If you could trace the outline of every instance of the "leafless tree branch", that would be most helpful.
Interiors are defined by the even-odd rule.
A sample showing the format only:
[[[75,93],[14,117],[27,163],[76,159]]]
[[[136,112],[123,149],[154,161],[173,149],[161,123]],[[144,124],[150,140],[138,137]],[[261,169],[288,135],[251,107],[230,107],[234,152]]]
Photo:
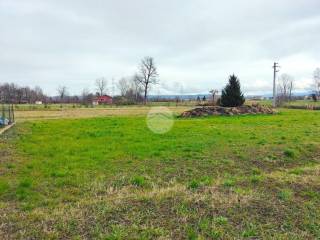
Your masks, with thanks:
[[[135,81],[139,83],[142,87],[144,92],[144,102],[146,105],[148,91],[151,85],[156,84],[159,82],[157,69],[155,65],[154,60],[152,57],[145,57],[145,58],[141,60],[141,63],[139,67],[139,71],[137,75],[136,73],[135,80]]]
[[[107,89],[107,82],[105,78],[103,77],[96,79],[95,83],[96,87],[97,90],[100,96],[104,95]]]

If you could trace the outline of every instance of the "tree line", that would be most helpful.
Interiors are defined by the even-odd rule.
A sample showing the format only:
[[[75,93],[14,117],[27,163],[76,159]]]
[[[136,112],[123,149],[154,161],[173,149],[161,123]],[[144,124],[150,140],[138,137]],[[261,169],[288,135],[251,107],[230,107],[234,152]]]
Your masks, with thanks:
[[[13,83],[3,83],[5,84],[0,84],[0,96],[1,102],[6,103],[20,103],[18,104],[25,103],[33,103],[36,101],[43,101],[48,97],[45,95],[40,87],[31,88],[29,87],[21,87]]]
[[[44,103],[73,103],[92,104],[92,102],[96,97],[109,94],[108,81],[103,77],[95,79],[96,92],[94,93],[87,89],[83,89],[81,95],[70,96],[67,87],[63,85],[60,86],[56,89],[57,95],[56,97],[50,97],[43,93],[42,89],[38,86],[34,88],[26,87],[21,87],[15,84],[3,83],[5,84],[0,84],[0,101],[4,103],[15,103],[20,104],[27,103],[31,104],[40,101]],[[122,104],[147,103],[148,95],[151,86],[159,83],[159,75],[153,57],[144,57],[141,61],[138,67],[138,71],[130,77],[121,77],[115,85],[120,92],[117,96],[113,96],[116,103]]]
[[[59,86],[57,89],[57,97],[50,97],[43,93],[42,89],[38,86],[33,88],[27,87],[21,87],[12,83],[8,83],[0,84],[0,101],[6,103],[18,103],[16,104],[29,103],[31,104],[40,101],[46,103],[73,103],[92,104],[92,101],[98,96],[110,94],[110,89],[108,89],[108,81],[103,77],[95,79],[96,93],[92,92],[88,89],[83,89],[81,95],[69,96],[67,86]],[[137,72],[129,77],[121,77],[116,83],[112,82],[112,88],[116,87],[120,93],[113,97],[113,102],[120,104],[131,104],[142,103],[146,104],[149,92],[153,85],[159,84],[159,74],[154,59],[151,57],[144,57],[139,64]],[[293,77],[288,74],[283,74],[278,78],[277,93],[277,101],[279,105],[292,99],[293,95],[293,91],[295,86]],[[320,68],[317,68],[314,72],[313,77],[312,92],[311,96],[314,101],[320,100]],[[218,90],[213,89],[210,91],[213,101],[218,94]],[[239,81],[235,75],[232,75],[230,80],[234,82]],[[222,91],[222,95],[226,95],[226,91],[230,91],[233,89],[224,89],[225,92]],[[224,99],[225,104],[228,105],[226,102],[231,100]],[[236,84],[231,85],[235,86]]]

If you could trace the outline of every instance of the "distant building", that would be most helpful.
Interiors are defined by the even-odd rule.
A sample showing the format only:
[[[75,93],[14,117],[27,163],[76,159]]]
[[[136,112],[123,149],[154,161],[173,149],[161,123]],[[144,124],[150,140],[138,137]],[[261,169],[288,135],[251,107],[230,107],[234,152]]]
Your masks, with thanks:
[[[310,100],[312,97],[308,95],[306,95],[305,97],[304,95],[304,100]]]
[[[35,104],[38,105],[42,105],[44,103],[41,101],[35,101]]]
[[[112,104],[113,100],[111,96],[105,95],[101,96],[99,96],[94,99],[92,103],[94,105]]]

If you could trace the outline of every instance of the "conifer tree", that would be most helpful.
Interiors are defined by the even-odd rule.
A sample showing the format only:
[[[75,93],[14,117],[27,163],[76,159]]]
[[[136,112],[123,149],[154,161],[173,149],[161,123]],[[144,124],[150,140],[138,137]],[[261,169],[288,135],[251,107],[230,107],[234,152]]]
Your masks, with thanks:
[[[221,105],[225,107],[237,107],[243,105],[245,101],[245,99],[241,91],[240,82],[238,78],[234,74],[229,77],[229,82],[226,86],[222,91],[221,100]]]

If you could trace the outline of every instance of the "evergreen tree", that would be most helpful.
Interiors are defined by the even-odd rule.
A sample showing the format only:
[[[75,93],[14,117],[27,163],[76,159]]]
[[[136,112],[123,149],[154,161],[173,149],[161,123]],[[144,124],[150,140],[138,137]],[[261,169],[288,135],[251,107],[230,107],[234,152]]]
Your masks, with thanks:
[[[245,101],[245,99],[241,91],[240,83],[238,78],[234,74],[229,77],[229,82],[226,86],[222,91],[221,100],[221,105],[225,107],[235,107],[243,105]]]

